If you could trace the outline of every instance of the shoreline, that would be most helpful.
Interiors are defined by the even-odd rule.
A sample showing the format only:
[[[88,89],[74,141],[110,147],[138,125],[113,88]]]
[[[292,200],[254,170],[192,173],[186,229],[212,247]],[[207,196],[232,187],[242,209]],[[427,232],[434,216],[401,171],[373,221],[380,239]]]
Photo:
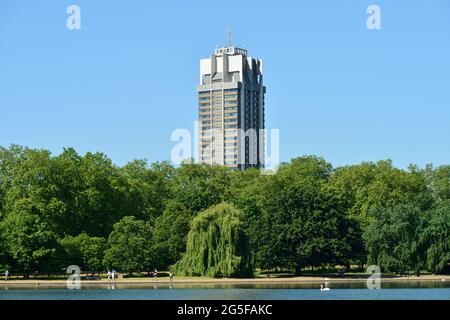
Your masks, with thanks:
[[[263,284],[267,283],[274,284],[318,284],[326,282],[332,283],[359,282],[366,282],[369,277],[350,277],[334,278],[324,277],[300,276],[299,277],[279,278],[227,278],[223,279],[219,278],[186,278],[188,277],[173,278],[172,284],[211,284],[215,285],[240,284]],[[136,285],[143,284],[170,284],[170,280],[164,277],[156,280],[152,278],[146,278],[142,279],[138,278],[123,278],[112,281],[106,279],[96,280],[80,280],[81,285],[106,285],[119,284],[123,285],[132,284]],[[381,276],[381,282],[409,282],[426,281],[430,282],[445,281],[450,281],[450,275],[424,275],[419,277],[415,276],[404,277],[396,276]],[[7,285],[9,286],[20,285],[65,285],[67,280],[14,280],[4,281],[3,278],[0,282],[1,286]]]

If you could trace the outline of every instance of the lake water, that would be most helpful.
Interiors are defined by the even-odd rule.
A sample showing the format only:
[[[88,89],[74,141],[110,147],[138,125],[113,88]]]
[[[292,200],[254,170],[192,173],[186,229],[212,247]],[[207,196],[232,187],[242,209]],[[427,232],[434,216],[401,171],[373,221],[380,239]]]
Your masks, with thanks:
[[[422,281],[407,283],[383,283],[381,290],[370,290],[364,287],[364,283],[329,283],[330,291],[320,291],[320,284],[251,284],[229,285],[210,285],[206,284],[198,285],[176,283],[171,287],[166,284],[147,284],[85,285],[79,290],[70,290],[61,285],[33,286],[24,286],[13,284],[0,284],[0,300],[38,300],[42,299],[57,300],[185,300],[428,300],[432,299],[439,300],[450,300],[450,281],[442,282],[426,282]]]

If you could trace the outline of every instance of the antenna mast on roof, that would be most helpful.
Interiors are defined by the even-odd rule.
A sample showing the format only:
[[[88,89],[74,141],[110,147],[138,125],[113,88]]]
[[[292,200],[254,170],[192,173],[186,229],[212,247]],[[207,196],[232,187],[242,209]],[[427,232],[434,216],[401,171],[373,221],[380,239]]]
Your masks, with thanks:
[[[228,46],[231,47],[232,47],[232,33],[231,22],[229,22],[228,27]]]

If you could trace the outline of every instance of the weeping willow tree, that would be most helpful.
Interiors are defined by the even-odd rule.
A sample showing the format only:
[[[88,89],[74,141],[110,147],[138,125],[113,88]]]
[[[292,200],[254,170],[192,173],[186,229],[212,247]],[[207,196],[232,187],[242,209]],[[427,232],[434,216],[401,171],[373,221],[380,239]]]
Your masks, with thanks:
[[[175,266],[175,271],[178,275],[185,276],[233,277],[250,277],[253,273],[250,251],[247,237],[243,230],[243,225],[241,221],[241,212],[230,204],[222,203],[203,210],[192,222],[188,236],[186,252],[180,260]]]

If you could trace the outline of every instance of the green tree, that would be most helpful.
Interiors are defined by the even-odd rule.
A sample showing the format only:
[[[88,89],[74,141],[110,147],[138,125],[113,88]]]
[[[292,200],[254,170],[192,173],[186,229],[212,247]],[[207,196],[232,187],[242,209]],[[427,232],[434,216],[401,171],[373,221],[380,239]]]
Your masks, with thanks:
[[[422,210],[427,210],[432,207],[433,200],[424,174],[413,165],[406,171],[393,167],[392,161],[386,160],[375,163],[367,162],[358,165],[348,166],[339,168],[334,171],[331,176],[330,183],[338,193],[341,199],[347,208],[349,215],[358,219],[364,228],[375,218],[372,214],[377,207],[391,208],[403,204],[413,204]]]
[[[126,210],[126,202],[123,200],[127,198],[126,190],[127,188],[126,182],[119,172],[118,168],[112,164],[111,160],[101,153],[87,153],[81,160],[79,166],[80,174],[82,178],[82,184],[75,194],[75,201],[77,210],[76,215],[79,218],[74,221],[75,225],[82,223],[80,227],[70,234],[75,235],[84,232],[93,236],[105,237],[111,232],[113,224],[122,218],[123,214]]]
[[[435,168],[431,165],[427,165],[424,170],[424,174],[427,180],[428,185],[435,199],[435,203],[439,205],[444,202],[450,201],[450,165],[446,165]]]
[[[200,213],[192,222],[191,228],[188,235],[187,248],[186,252],[175,267],[176,272],[181,275],[191,276],[232,277],[243,277],[250,276],[253,272],[252,268],[250,250],[247,238],[243,230],[241,212],[230,204],[225,203],[221,203],[210,208]]]
[[[275,247],[269,242],[265,242],[264,239],[270,239],[270,221],[263,220],[267,217],[263,213],[262,207],[265,196],[265,189],[267,181],[271,177],[262,175],[258,169],[249,169],[244,171],[237,171],[232,173],[229,189],[226,196],[232,201],[233,205],[242,212],[242,218],[243,228],[249,240],[249,245],[252,250],[255,265],[264,269],[270,269],[277,266],[277,261],[274,253]]]
[[[77,265],[84,271],[99,272],[103,270],[103,263],[106,247],[106,241],[104,238],[96,237],[91,237],[84,233],[77,236],[67,236],[59,241],[64,253],[64,266]]]
[[[221,202],[225,199],[225,193],[229,184],[230,174],[229,176],[230,170],[223,167],[193,164],[184,164],[179,168],[177,169],[174,175],[174,190],[175,200],[186,207],[189,210],[193,212],[198,212]]]
[[[358,223],[347,216],[345,208],[332,188],[327,185],[332,169],[331,165],[320,158],[312,157],[295,158],[290,164],[283,164],[276,175],[269,180],[264,189],[264,198],[262,202],[263,214],[261,219],[266,225],[260,227],[261,233],[260,239],[262,250],[268,250],[269,254],[262,253],[260,260],[261,265],[269,265],[274,263],[261,261],[262,256],[266,259],[275,260],[278,266],[288,268],[294,267],[298,275],[304,266],[316,267],[325,264],[349,264],[350,260],[357,258],[361,249],[361,234]]]
[[[364,234],[365,243],[368,255],[368,263],[377,265],[385,270],[395,272],[401,272],[413,270],[419,273],[424,261],[424,250],[420,243],[419,235],[422,234],[422,229],[424,216],[420,209],[413,205],[401,205],[393,208],[379,208],[374,210],[373,215],[376,219],[368,227]]]
[[[8,252],[8,249],[6,245],[6,241],[5,239],[6,233],[2,228],[3,223],[0,220],[0,270],[10,269],[12,265],[12,258]]]
[[[14,178],[15,167],[16,169],[24,159],[24,155],[26,148],[21,147],[13,144],[10,148],[6,148],[0,147],[0,221],[4,215],[4,211],[5,203],[8,191],[12,188],[12,181]]]
[[[427,217],[426,224],[421,234],[421,240],[426,249],[426,264],[429,270],[435,273],[450,272],[450,203],[446,203],[441,205],[433,210],[430,211]]]
[[[172,198],[172,180],[175,169],[171,165],[166,162],[152,164],[149,168],[146,160],[136,160],[127,164],[121,168],[121,173],[127,181],[127,197],[126,202],[127,211],[138,219],[147,220],[152,220],[161,215],[165,207],[166,202]]]
[[[80,157],[73,149],[66,149],[59,157],[52,157],[48,150],[20,149],[14,148],[0,165],[3,171],[7,188],[2,197],[2,215],[6,216],[12,211],[16,202],[27,201],[39,212],[39,217],[60,237],[67,235],[77,235],[83,232],[94,235],[108,235],[112,228],[113,223],[122,217],[122,213],[126,207],[125,199],[126,183],[110,160],[100,153],[95,154],[87,153],[84,157]]]
[[[172,201],[167,204],[166,208],[161,216],[157,218],[154,230],[153,244],[158,261],[157,268],[167,268],[175,263],[179,260],[186,249],[187,237],[190,227],[190,223],[194,215],[191,211],[187,209],[181,204],[174,201]]]
[[[14,261],[19,270],[28,272],[36,270],[43,272],[57,271],[59,267],[60,248],[58,243],[56,234],[50,230],[49,226],[43,221],[38,212],[29,201],[23,200],[16,203],[13,209],[1,223],[0,229],[4,239],[4,246]]]
[[[113,230],[109,236],[107,245],[109,245],[105,253],[104,264],[108,269],[114,268],[124,272],[145,271],[150,270],[155,259],[152,249],[152,230],[150,225],[144,221],[138,220],[134,217],[130,216],[126,216],[113,226]]]

